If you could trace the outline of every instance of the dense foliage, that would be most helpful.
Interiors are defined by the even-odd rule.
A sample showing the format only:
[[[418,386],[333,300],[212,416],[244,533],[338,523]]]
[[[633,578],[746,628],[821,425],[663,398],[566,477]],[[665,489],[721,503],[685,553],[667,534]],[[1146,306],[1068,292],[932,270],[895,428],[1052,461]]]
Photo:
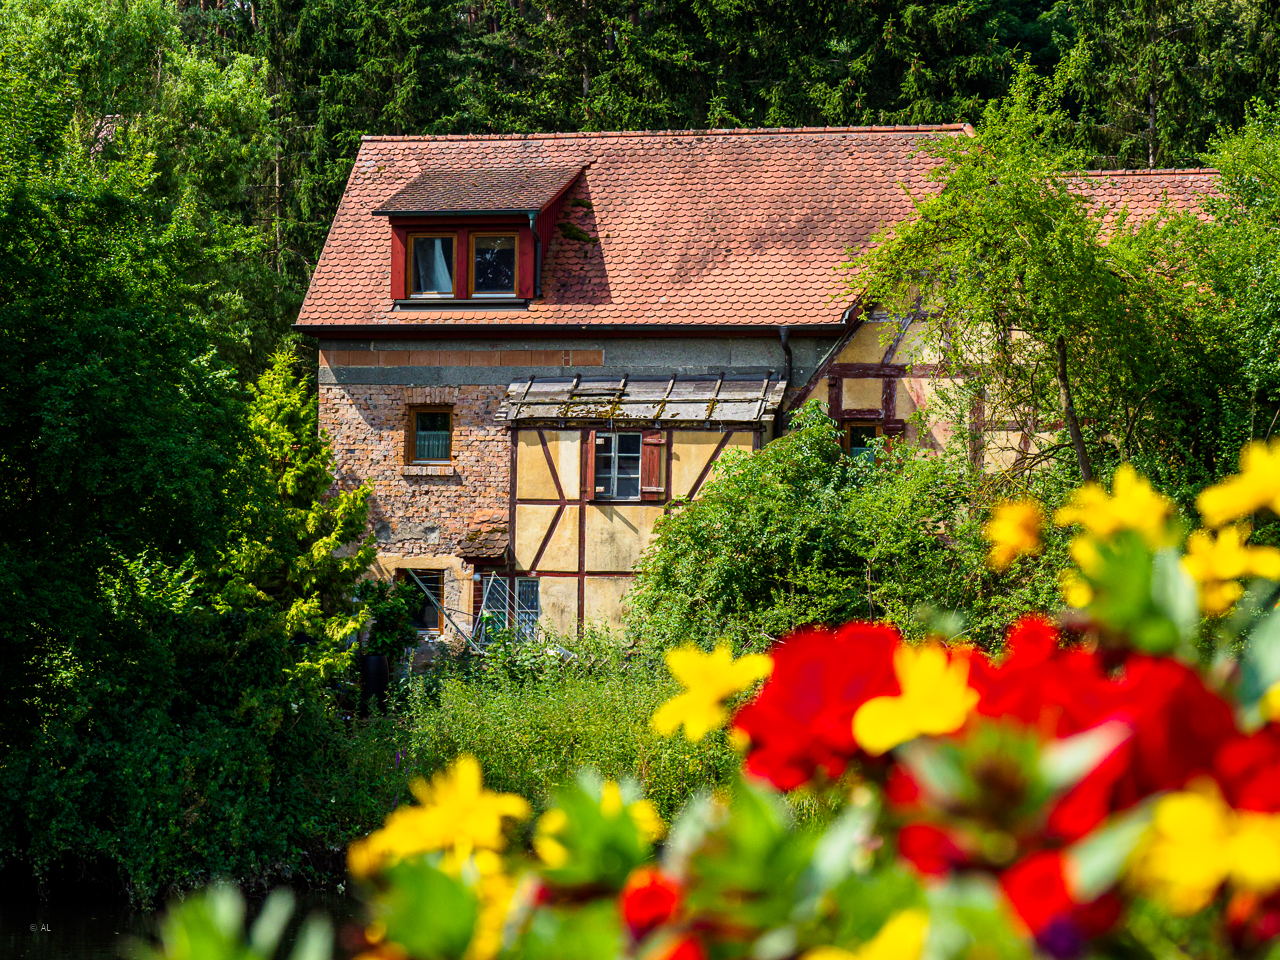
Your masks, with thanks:
[[[1065,541],[1059,538],[1039,562],[1024,561],[1002,574],[988,569],[980,530],[990,508],[1008,486],[973,471],[962,456],[929,457],[907,446],[881,450],[877,459],[849,458],[840,448],[837,428],[811,401],[792,417],[791,431],[750,456],[726,455],[699,497],[658,521],[652,546],[640,561],[635,585],[628,595],[630,630],[640,643],[668,646],[691,640],[709,644],[724,636],[744,649],[762,649],[780,635],[807,623],[837,623],[856,617],[891,620],[913,630],[938,626],[933,615],[940,608],[964,613],[945,628],[987,646],[997,644],[1011,616],[1055,603],[1057,574],[1065,562]],[[1034,489],[1048,502],[1058,502],[1067,483],[1055,472],[1041,472],[1023,480],[1022,489]]]
[[[550,804],[556,791],[571,782],[579,769],[587,765],[615,779],[637,777],[664,817],[673,817],[690,793],[705,785],[727,782],[735,765],[735,755],[722,736],[694,745],[657,736],[646,719],[674,688],[656,652],[647,648],[623,648],[606,632],[589,629],[583,636],[510,643],[500,636],[483,658],[439,662],[422,683],[416,680],[407,699],[411,736],[406,756],[415,771],[426,774],[442,769],[464,754],[481,759],[489,782],[501,789],[522,794],[540,808]]]
[[[1261,98],[1275,95],[1276,11],[1259,2],[1072,4],[1025,0],[758,3],[753,0],[482,0],[264,0],[238,4],[5,0],[0,3],[0,364],[0,665],[6,679],[0,716],[0,855],[49,876],[74,861],[144,897],[221,872],[247,878],[325,867],[325,856],[403,797],[406,731],[381,719],[351,726],[347,639],[367,615],[349,597],[368,561],[362,491],[329,498],[333,457],[318,432],[308,353],[287,334],[363,135],[725,126],[982,121],[979,138],[952,143],[943,168],[953,187],[928,210],[963,239],[948,249],[926,225],[883,253],[957,270],[949,294],[1035,334],[1001,372],[1053,416],[1055,392],[1038,362],[1060,333],[1068,343],[1087,455],[1098,476],[1134,458],[1187,506],[1197,489],[1224,472],[1239,441],[1271,432],[1280,405],[1275,220],[1280,204],[1280,120]],[[916,632],[944,625],[929,605],[963,610],[945,629],[991,645],[1017,611],[1052,603],[1064,542],[996,574],[982,565],[978,532],[996,498],[1015,489],[1057,504],[1073,468],[1070,459],[992,486],[960,454],[927,461],[898,448],[867,464],[839,456],[829,426],[810,413],[796,433],[752,458],[728,459],[704,499],[670,515],[637,581],[634,631],[651,647],[724,636],[754,648],[799,624],[884,615]],[[675,750],[636,729],[667,683],[645,660],[580,676],[523,654],[493,657],[497,676],[454,676],[418,703],[418,762],[431,769],[470,749],[541,804],[580,761],[639,774],[667,813],[694,780],[722,781],[725,752]],[[1213,223],[1173,216],[1139,229],[1105,227],[1077,203],[1058,175],[1077,166],[1197,163],[1204,149],[1224,174]],[[370,642],[393,653],[405,642],[403,611],[386,608]],[[1003,300],[980,289],[981,255],[1002,264]],[[1047,279],[1050,296],[1008,297],[1031,278]],[[1015,236],[1024,222],[1036,227],[1029,248]],[[1052,84],[1040,95],[1021,65]]]
[[[374,796],[389,786],[382,732],[352,739],[330,708],[327,690],[344,664],[341,639],[361,622],[349,589],[369,563],[363,490],[328,498],[332,460],[293,351],[278,352],[251,391],[219,356],[221,347],[250,347],[252,338],[228,328],[240,279],[261,248],[257,231],[207,203],[212,188],[196,184],[195,146],[157,153],[153,136],[167,104],[186,138],[197,136],[200,95],[251,113],[255,88],[239,72],[194,62],[177,43],[164,48],[162,104],[88,130],[98,92],[138,85],[135,61],[103,65],[108,29],[122,56],[167,12],[139,4],[119,21],[73,7],[30,21],[31,8],[6,6],[0,64],[0,346],[6,371],[0,390],[0,498],[4,708],[0,713],[0,814],[4,859],[23,859],[45,877],[74,861],[146,898],[168,883],[188,884],[217,872],[248,876],[298,869],[381,808]]]

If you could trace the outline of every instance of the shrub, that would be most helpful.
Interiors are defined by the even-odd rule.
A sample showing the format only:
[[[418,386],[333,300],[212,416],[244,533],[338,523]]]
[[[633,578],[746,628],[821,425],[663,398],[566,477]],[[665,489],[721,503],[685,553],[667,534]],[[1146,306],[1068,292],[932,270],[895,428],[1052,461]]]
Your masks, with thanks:
[[[1004,624],[1021,612],[1055,604],[1057,575],[1065,561],[1064,537],[1051,535],[1043,557],[1023,560],[1002,574],[987,569],[981,531],[993,502],[1010,493],[1008,483],[999,486],[954,455],[928,456],[909,447],[879,448],[876,462],[847,457],[839,448],[836,426],[811,401],[794,414],[792,431],[751,455],[727,454],[701,496],[660,520],[630,594],[629,630],[634,640],[663,647],[691,639],[707,645],[723,635],[741,649],[761,649],[792,628],[809,623],[838,623],[852,618],[890,619],[917,634],[931,607],[958,610],[967,621],[967,637],[987,647],[997,642]],[[1061,501],[1063,483],[1057,472],[1024,480],[1049,507]]]

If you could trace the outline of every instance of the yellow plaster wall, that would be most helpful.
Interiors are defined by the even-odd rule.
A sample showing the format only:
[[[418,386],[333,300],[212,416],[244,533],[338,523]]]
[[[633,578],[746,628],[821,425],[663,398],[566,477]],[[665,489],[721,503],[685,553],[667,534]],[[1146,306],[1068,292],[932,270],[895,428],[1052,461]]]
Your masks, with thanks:
[[[917,320],[910,325],[891,362],[904,364],[937,362],[937,354],[935,350],[927,350],[924,343],[925,323]]]
[[[717,431],[674,431],[673,435],[671,471],[672,475],[671,491],[673,497],[690,496],[691,489],[724,435]],[[725,450],[732,448],[751,452],[753,445],[753,435],[748,432],[735,432],[730,435]]]
[[[901,378],[896,384],[895,401],[895,414],[897,418],[906,419],[916,412],[916,405],[908,386]]]
[[[536,431],[521,430],[518,435],[517,458],[517,499],[555,499],[559,498],[546,458]]]
[[[577,430],[546,430],[544,433],[552,459],[556,466],[557,474],[566,499],[576,499],[579,495],[579,481],[581,461],[581,433]]]
[[[619,631],[624,628],[624,596],[633,579],[624,577],[588,577],[584,584],[584,620],[591,622],[603,622],[611,628]]]
[[[515,525],[515,540],[514,547],[517,566],[521,569],[528,570],[535,557],[550,524],[559,508],[553,505],[530,505],[518,504],[516,508]]]
[[[672,495],[676,497],[689,495],[692,486],[702,471],[721,438],[721,433],[706,431],[674,431],[672,447]]]
[[[881,409],[883,402],[883,379],[860,378],[858,379],[843,379],[842,384],[842,405],[846,410],[855,409]]]
[[[579,508],[576,504],[566,507],[538,565],[538,570],[564,571],[576,571],[578,567],[578,542]]]
[[[1022,435],[1020,431],[998,430],[992,430],[987,432],[984,438],[984,467],[989,470],[1010,468],[1017,456],[1019,443]]]
[[[585,521],[585,569],[600,571],[630,571],[649,542],[654,522],[662,515],[662,507],[636,504],[604,505],[588,505]]]
[[[577,631],[577,598],[578,583],[577,578],[545,577],[540,579],[539,594],[542,622],[561,635]]]
[[[881,333],[890,323],[886,321],[866,322],[857,331],[849,344],[845,347],[837,358],[838,363],[878,363],[882,360],[885,349],[880,340]]]

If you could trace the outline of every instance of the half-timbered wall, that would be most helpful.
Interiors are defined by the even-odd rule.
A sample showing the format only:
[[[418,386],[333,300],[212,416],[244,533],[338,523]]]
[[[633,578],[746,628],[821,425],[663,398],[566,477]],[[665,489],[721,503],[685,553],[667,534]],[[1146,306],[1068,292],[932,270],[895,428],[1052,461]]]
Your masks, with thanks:
[[[621,625],[623,601],[636,562],[649,544],[655,522],[677,498],[696,498],[726,448],[751,451],[761,444],[758,429],[695,430],[667,429],[643,430],[645,451],[658,451],[650,472],[642,471],[642,482],[653,477],[651,499],[624,501],[596,499],[592,463],[593,428],[586,426],[568,429],[520,429],[512,431],[512,566],[505,574],[512,578],[537,577],[543,621],[559,632],[572,632],[588,621],[603,621],[616,628]]]

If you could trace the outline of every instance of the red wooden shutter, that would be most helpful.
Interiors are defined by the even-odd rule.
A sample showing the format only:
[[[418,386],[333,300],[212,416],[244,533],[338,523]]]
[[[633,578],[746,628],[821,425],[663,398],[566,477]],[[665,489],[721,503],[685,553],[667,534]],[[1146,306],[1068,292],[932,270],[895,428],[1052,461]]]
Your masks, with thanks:
[[[580,484],[583,498],[587,500],[595,500],[595,464],[596,430],[588,430],[583,433],[585,445],[585,451],[583,459],[583,470]]]
[[[661,468],[665,442],[665,438],[661,430],[643,430],[642,435],[640,470],[641,500],[663,500],[665,488],[662,482]]]

